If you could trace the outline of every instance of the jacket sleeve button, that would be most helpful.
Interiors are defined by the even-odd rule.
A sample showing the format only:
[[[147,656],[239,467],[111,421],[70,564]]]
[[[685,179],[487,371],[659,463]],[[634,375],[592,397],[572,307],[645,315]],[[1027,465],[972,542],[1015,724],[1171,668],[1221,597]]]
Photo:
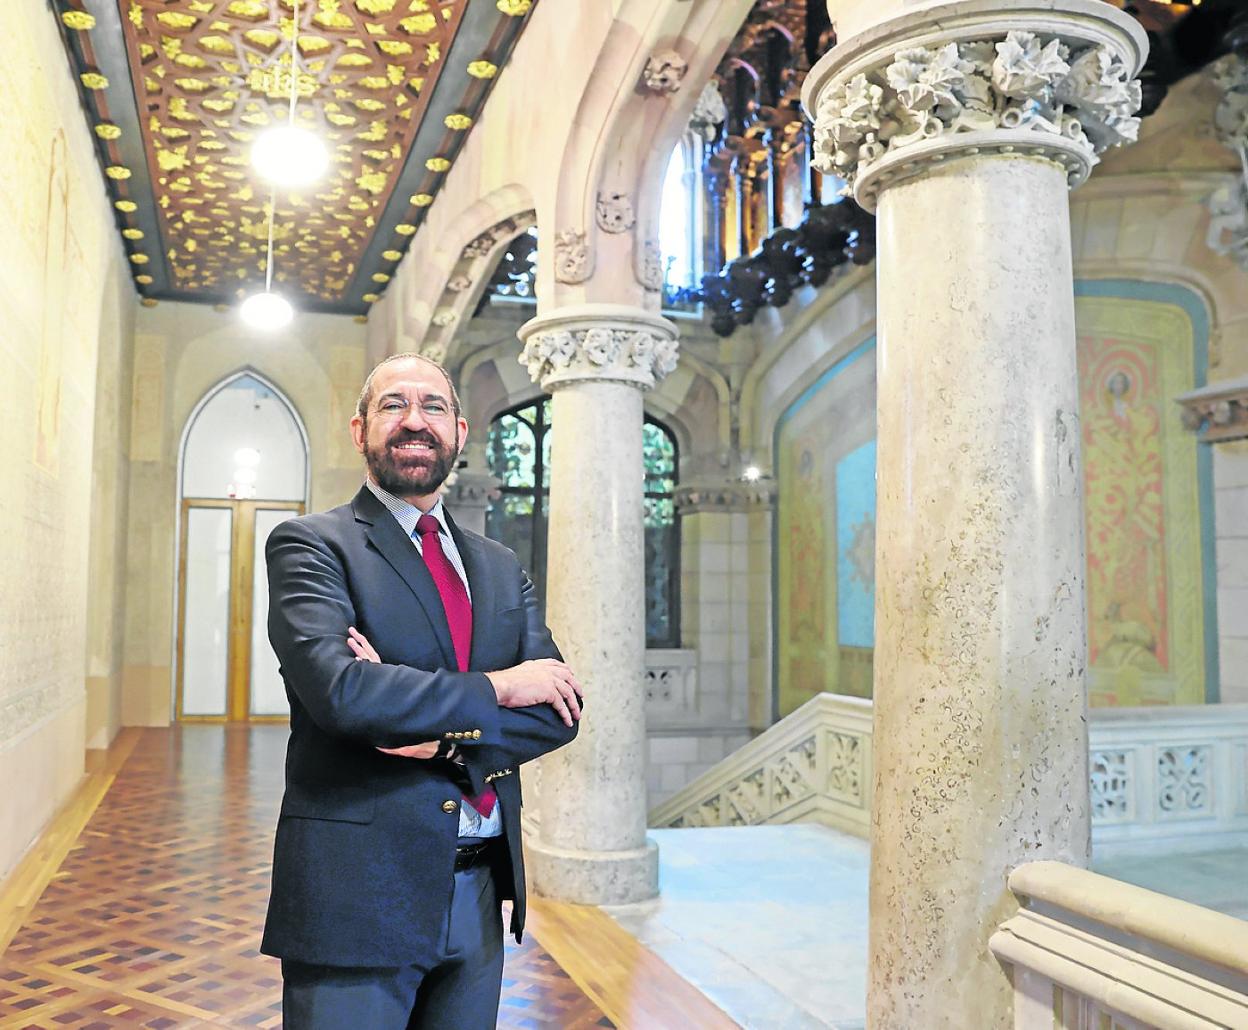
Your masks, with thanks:
[[[457,802],[453,800],[448,800],[443,802],[442,807],[443,812],[450,814],[456,812],[459,806]]]

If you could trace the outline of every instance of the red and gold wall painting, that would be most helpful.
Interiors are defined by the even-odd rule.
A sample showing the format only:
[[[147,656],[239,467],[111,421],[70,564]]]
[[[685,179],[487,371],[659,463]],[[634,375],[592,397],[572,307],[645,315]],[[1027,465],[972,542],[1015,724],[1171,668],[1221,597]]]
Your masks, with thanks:
[[[1129,296],[1081,296],[1076,300],[1084,481],[1089,699],[1093,706],[1201,704],[1207,695],[1201,502],[1196,441],[1181,426],[1173,397],[1195,387],[1196,341],[1192,317],[1177,304]],[[777,429],[777,636],[776,687],[779,715],[787,714],[820,691],[870,696],[872,648],[844,646],[839,630],[847,621],[837,605],[862,601],[837,597],[838,551],[836,471],[843,460],[875,435],[874,349],[872,345],[832,368],[790,406]],[[1133,284],[1147,295],[1151,284]]]

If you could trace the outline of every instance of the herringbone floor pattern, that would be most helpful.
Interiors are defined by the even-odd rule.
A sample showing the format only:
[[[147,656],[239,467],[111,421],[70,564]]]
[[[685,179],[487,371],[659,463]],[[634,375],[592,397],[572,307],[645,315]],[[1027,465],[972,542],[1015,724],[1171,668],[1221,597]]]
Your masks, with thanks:
[[[113,1027],[280,1027],[280,983],[278,963],[257,951],[267,895],[272,835],[281,794],[285,728],[187,726],[146,731],[74,847],[0,960],[0,1026],[60,1030],[102,1030]],[[613,1026],[531,936],[522,946],[508,943],[499,1026],[508,1028]]]

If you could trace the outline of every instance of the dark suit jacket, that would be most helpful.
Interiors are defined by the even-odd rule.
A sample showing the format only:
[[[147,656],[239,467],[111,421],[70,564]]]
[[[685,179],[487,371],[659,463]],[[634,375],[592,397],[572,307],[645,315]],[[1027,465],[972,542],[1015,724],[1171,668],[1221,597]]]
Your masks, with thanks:
[[[285,790],[275,841],[272,887],[262,947],[265,953],[308,963],[349,966],[390,966],[433,961],[450,901],[461,795],[448,762],[386,756],[375,749],[451,738],[461,747],[474,794],[490,780],[501,800],[512,882],[503,884],[504,896],[514,896],[512,931],[521,934],[526,906],[520,838],[520,764],[569,742],[575,735],[546,704],[520,709],[501,708],[485,673],[540,657],[560,657],[541,615],[532,584],[510,549],[449,523],[467,573],[474,613],[469,672],[459,672],[438,591],[420,555],[388,510],[364,487],[349,505],[283,522],[268,536],[269,636],[280,662],[292,713]],[[359,628],[381,656],[383,664],[356,661],[346,642],[348,626]]]

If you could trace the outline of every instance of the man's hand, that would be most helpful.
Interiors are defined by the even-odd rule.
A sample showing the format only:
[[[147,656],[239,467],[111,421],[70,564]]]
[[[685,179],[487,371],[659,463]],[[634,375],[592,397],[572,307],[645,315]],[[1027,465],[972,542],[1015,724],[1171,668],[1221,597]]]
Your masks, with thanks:
[[[439,746],[437,741],[413,745],[409,745],[397,748],[375,748],[381,753],[407,758],[428,759],[435,757]]]
[[[438,742],[434,741],[394,748],[375,748],[382,753],[406,758],[429,759],[435,757],[439,746]],[[356,661],[367,661],[380,664],[381,660],[378,654],[369,642],[355,627],[349,627],[348,645],[356,656]]]
[[[527,661],[507,669],[486,673],[495,690],[500,707],[517,708],[546,703],[554,707],[568,728],[581,717],[580,700],[584,691],[569,667],[564,662],[548,658]]]

